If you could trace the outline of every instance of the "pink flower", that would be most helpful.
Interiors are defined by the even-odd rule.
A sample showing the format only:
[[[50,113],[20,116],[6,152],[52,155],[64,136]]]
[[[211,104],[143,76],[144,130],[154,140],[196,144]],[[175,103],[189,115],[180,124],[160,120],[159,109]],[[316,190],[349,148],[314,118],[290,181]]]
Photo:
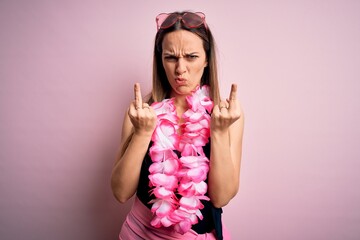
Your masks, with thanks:
[[[178,180],[176,176],[163,174],[161,173],[157,173],[149,175],[150,182],[152,186],[162,186],[169,190],[171,190],[175,189],[178,185]]]
[[[162,147],[158,145],[154,145],[150,148],[149,153],[149,154],[153,162],[157,162],[164,161],[167,159],[177,159],[177,155],[170,149],[165,149]]]
[[[197,122],[193,123],[190,122],[186,124],[184,129],[185,129],[186,132],[195,132],[199,131],[203,129],[209,129],[210,125],[210,121],[206,119],[203,119]]]
[[[168,227],[174,224],[176,222],[172,222],[169,218],[168,216],[161,217],[155,216],[152,220],[150,224],[155,227],[158,228],[162,227],[163,226]]]
[[[152,140],[156,146],[160,147],[165,150],[166,149],[175,149],[176,144],[178,144],[178,140],[177,131],[176,127],[170,121],[164,120],[160,120],[162,121],[158,121],[158,124],[152,136]]]
[[[203,181],[198,182],[200,183],[190,182],[180,183],[178,188],[178,192],[183,196],[187,197],[197,195],[201,195],[206,194],[207,190],[207,184]]]
[[[149,168],[149,184],[152,188],[151,192],[156,198],[149,202],[153,204],[151,210],[155,215],[150,224],[155,227],[167,226],[174,226],[174,230],[182,234],[190,230],[192,225],[197,223],[199,219],[203,219],[200,209],[204,207],[200,200],[210,200],[206,195],[207,189],[207,185],[205,182],[209,169],[209,159],[204,155],[203,147],[209,142],[210,132],[210,122],[211,118],[209,114],[213,108],[213,104],[209,96],[209,87],[204,85],[201,89],[199,85],[192,94],[186,97],[189,109],[184,113],[182,117],[185,123],[180,125],[173,99],[166,99],[159,103],[153,103],[152,105],[157,115],[157,125],[152,136],[153,144],[150,149],[149,154],[153,162]],[[178,154],[175,150],[181,153],[180,160]],[[180,194],[180,200],[176,197]]]
[[[153,205],[152,206],[151,211],[156,214],[156,216],[160,217],[161,218],[165,216],[169,216],[175,209],[175,207],[173,203],[171,201],[158,199],[159,200],[155,200]]]
[[[187,100],[189,105],[192,110],[196,111],[204,109],[209,113],[210,113],[213,107],[213,103],[210,98],[209,95],[209,87],[207,86],[202,86],[200,89],[199,86],[198,86],[193,94],[187,97]]]
[[[196,156],[197,154],[199,149],[195,146],[191,144],[182,142],[179,143],[179,148],[183,156]]]
[[[164,173],[168,175],[173,175],[178,171],[179,167],[179,163],[178,159],[172,158],[168,158],[170,159],[160,162],[155,162],[149,167],[149,171],[151,174],[158,173]]]
[[[198,121],[206,115],[202,112],[198,112],[194,111],[191,109],[190,109],[184,113],[183,116],[185,118],[189,121],[192,122],[196,122]]]
[[[180,222],[174,226],[174,230],[180,233],[180,234],[184,234],[190,230],[192,225],[189,219],[184,219],[184,220]]]
[[[199,211],[201,216],[200,219],[202,219],[202,215],[200,211],[197,209],[189,209],[185,208],[182,206],[181,206],[176,210],[175,210],[173,214],[175,214],[175,213],[183,219],[181,220],[188,219],[189,219],[192,224],[196,224],[198,222],[197,215]]]
[[[178,221],[174,221],[171,217],[172,216],[164,216],[162,217],[156,216],[152,219],[151,224],[151,225],[157,228],[159,228],[163,226],[166,227],[168,227],[177,223],[178,223]]]
[[[166,119],[166,120],[171,122],[175,124],[177,123],[179,118],[178,117],[176,113],[176,109],[174,104],[173,99],[167,99],[162,102],[156,102],[151,105],[155,112],[159,121]]]
[[[207,177],[208,170],[208,166],[201,166],[193,169],[189,169],[186,176],[187,176],[187,178],[194,182],[199,183],[200,181],[204,181]]]
[[[155,187],[157,188],[153,189],[152,193],[157,197],[155,198],[160,198],[166,200],[175,199],[175,195],[173,191],[169,190],[164,187]]]
[[[182,163],[183,167],[185,167],[191,169],[196,168],[200,166],[208,166],[208,164],[209,160],[205,156],[201,157],[193,156],[184,156],[180,158],[180,162]]]
[[[171,219],[167,216],[165,216],[161,218],[161,222],[164,227],[168,227],[174,224],[176,222],[171,221]]]
[[[190,197],[182,197],[179,202],[180,206],[186,209],[190,209],[194,210],[199,209],[203,209],[204,205],[201,203],[200,199],[204,199],[208,200],[209,198],[205,196],[199,197],[201,196],[194,196]]]
[[[174,159],[169,159],[165,161],[162,162],[163,167],[163,171],[165,174],[174,175],[178,170],[180,166],[178,158]]]
[[[154,110],[157,116],[158,115],[164,114],[166,115],[170,115],[167,113],[172,113],[176,112],[176,109],[174,104],[173,103],[173,99],[167,99],[161,102],[154,102],[151,106]]]
[[[184,133],[183,136],[184,137],[180,140],[183,142],[187,142],[191,141],[194,146],[204,146],[208,142],[208,138],[207,135],[210,135],[208,131],[205,131],[201,130],[197,132]]]

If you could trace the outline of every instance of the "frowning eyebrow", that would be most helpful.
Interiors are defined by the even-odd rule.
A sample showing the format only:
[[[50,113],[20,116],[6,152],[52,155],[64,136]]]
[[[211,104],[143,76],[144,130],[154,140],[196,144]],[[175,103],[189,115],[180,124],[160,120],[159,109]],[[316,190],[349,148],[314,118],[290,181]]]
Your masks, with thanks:
[[[167,56],[177,56],[179,55],[172,52],[164,51],[163,54]],[[184,56],[193,55],[201,54],[198,52],[191,52],[189,53],[185,53]]]

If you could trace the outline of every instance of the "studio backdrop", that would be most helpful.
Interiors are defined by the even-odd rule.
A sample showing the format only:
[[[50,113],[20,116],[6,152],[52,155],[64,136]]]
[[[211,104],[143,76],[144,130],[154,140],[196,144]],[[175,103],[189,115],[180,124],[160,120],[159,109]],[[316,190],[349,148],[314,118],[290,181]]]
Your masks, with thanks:
[[[133,83],[140,82],[144,96],[151,89],[152,52],[156,31],[155,16],[162,12],[189,10],[204,12],[217,44],[222,98],[227,98],[232,82],[238,84],[238,97],[245,111],[245,125],[240,189],[236,197],[224,208],[223,220],[235,240],[344,240],[360,240],[360,146],[360,13],[360,1],[343,0],[267,1],[165,0],[140,1],[100,0],[81,1],[77,0],[47,1],[1,0],[0,8],[0,239],[5,240],[65,240],[115,240],[133,200],[122,205],[113,198],[110,186],[110,176],[120,138],[123,117],[133,97]]]

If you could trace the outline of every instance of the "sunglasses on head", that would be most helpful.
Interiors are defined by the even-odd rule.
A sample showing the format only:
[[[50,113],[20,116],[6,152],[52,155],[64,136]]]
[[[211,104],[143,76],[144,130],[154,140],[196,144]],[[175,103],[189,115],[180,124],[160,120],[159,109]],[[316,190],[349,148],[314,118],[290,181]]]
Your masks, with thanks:
[[[205,14],[201,12],[194,12],[196,13],[189,12],[185,12],[183,13],[163,13],[159,14],[156,18],[157,28],[158,30],[162,29],[166,29],[174,25],[176,22],[181,20],[184,25],[189,28],[197,28],[201,26],[203,23],[206,28],[205,18]]]

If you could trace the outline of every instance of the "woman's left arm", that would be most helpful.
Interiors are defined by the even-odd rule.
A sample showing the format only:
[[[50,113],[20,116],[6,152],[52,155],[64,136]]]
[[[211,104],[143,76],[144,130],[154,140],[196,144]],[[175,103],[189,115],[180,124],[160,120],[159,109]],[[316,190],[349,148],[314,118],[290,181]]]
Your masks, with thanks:
[[[216,105],[214,107],[211,118],[211,141],[210,164],[210,168],[208,178],[208,194],[214,206],[219,208],[224,206],[237,194],[240,181],[240,170],[242,150],[242,141],[244,125],[244,115],[239,102],[236,97],[237,88],[236,84],[232,84],[229,99],[225,102],[223,101]]]

